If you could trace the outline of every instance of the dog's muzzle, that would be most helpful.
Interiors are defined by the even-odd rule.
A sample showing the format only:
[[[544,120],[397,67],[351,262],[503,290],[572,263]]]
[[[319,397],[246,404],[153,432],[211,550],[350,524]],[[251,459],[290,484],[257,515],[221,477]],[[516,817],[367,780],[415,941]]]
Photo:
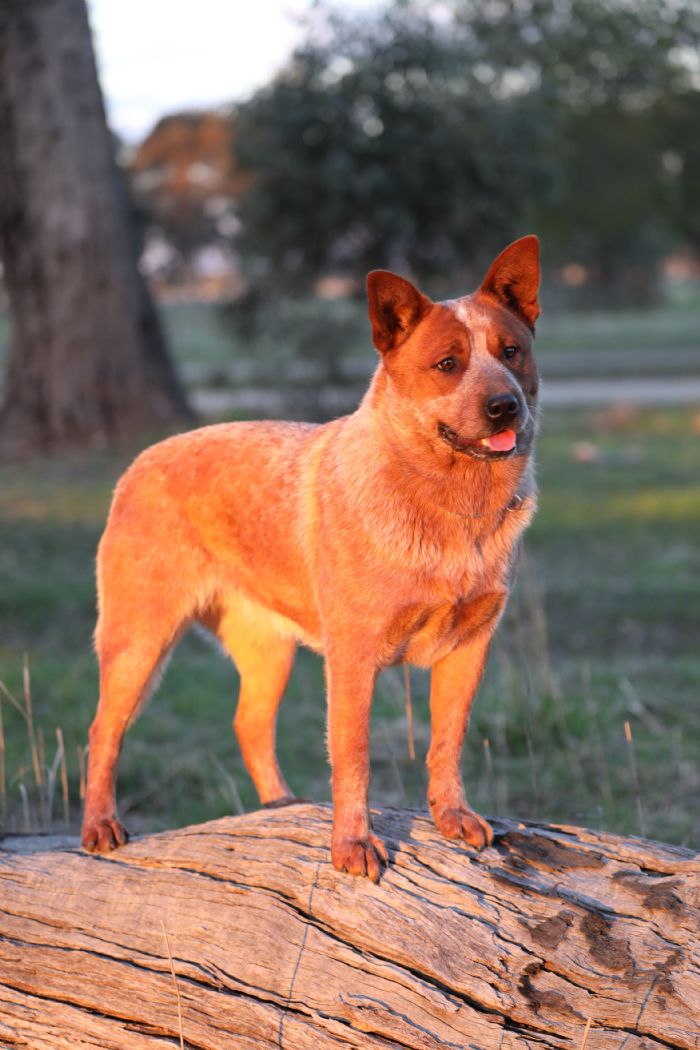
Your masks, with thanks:
[[[472,441],[464,441],[457,432],[444,423],[439,421],[437,430],[439,437],[457,453],[468,455],[475,459],[488,460],[500,460],[505,459],[524,451],[529,444],[527,433],[527,428],[519,433],[513,428],[494,428],[491,433]]]

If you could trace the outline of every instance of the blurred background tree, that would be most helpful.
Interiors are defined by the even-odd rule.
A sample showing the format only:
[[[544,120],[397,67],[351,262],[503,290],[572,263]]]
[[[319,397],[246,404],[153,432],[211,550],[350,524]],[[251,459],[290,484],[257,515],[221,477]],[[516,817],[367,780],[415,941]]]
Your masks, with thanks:
[[[166,350],[157,315],[137,266],[137,253],[121,176],[117,170],[96,72],[84,0],[4,0],[0,9],[0,245],[12,324],[12,335],[0,422],[0,449],[11,454],[54,450],[65,445],[82,445],[188,419],[187,405]]]
[[[585,293],[578,296],[579,305],[648,305],[657,299],[659,260],[679,239],[687,243],[690,216],[672,218],[672,201],[691,141],[679,122],[669,123],[663,110],[693,107],[698,121],[700,97],[695,48],[700,22],[697,3],[681,4],[668,0],[637,0],[633,3],[596,0],[509,0],[496,16],[474,17],[472,24],[489,68],[499,77],[526,76],[539,115],[551,128],[546,165],[552,176],[553,194],[532,202],[532,222],[546,239],[551,263],[560,266],[573,258],[588,271]],[[468,25],[463,4],[459,18]]]
[[[370,14],[349,16],[318,3],[305,41],[279,76],[236,110],[236,161],[252,178],[238,208],[242,227],[238,243],[252,278],[299,290],[328,272],[359,274],[372,266],[388,266],[428,278],[442,273],[452,284],[468,266],[477,268],[507,239],[532,228],[544,234],[551,272],[574,259],[585,273],[586,292],[581,301],[648,303],[655,299],[658,260],[679,239],[697,251],[699,78],[696,45],[700,31],[699,4],[660,0],[489,0],[445,0],[440,4],[401,0]]]
[[[253,176],[240,204],[241,234],[238,244],[253,274],[269,276],[273,283],[299,289],[328,271],[358,275],[378,265],[426,276],[464,272],[466,264],[482,264],[493,246],[508,238],[528,199],[543,192],[550,179],[541,158],[548,132],[529,99],[515,95],[498,102],[474,72],[469,42],[449,24],[434,18],[423,4],[405,3],[390,6],[373,17],[342,16],[328,9],[280,76],[237,110],[236,158]]]
[[[182,285],[195,277],[199,261],[219,253],[231,261],[231,237],[238,232],[239,223],[234,213],[234,203],[244,191],[249,180],[237,172],[232,156],[234,127],[230,114],[207,111],[185,111],[164,116],[135,150],[129,165],[131,186],[144,240],[144,260],[150,273],[157,274],[171,285]]]

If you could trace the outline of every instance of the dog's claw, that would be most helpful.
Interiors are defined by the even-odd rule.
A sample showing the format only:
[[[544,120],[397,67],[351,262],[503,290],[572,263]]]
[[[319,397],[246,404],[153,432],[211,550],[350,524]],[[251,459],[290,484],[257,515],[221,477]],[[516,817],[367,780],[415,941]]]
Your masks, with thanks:
[[[339,871],[354,875],[369,877],[375,884],[379,882],[385,867],[388,863],[388,854],[383,841],[371,833],[366,839],[342,839],[332,845],[331,854],[334,867]]]
[[[493,831],[488,823],[478,814],[464,806],[452,808],[445,808],[441,810],[433,810],[433,818],[438,830],[448,839],[462,839],[475,849],[480,850],[493,843]]]
[[[109,852],[126,843],[130,837],[124,825],[115,818],[97,820],[84,827],[82,833],[82,844],[84,849],[91,853],[98,853]]]

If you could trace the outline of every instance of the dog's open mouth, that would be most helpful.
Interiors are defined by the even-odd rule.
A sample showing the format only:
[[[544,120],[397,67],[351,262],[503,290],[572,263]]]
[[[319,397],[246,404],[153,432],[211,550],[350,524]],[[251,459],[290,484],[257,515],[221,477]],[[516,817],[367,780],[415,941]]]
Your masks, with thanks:
[[[438,432],[440,437],[456,451],[467,454],[476,458],[489,459],[502,459],[507,458],[517,450],[517,433],[511,429],[505,429],[493,434],[480,438],[473,442],[464,442],[456,432],[443,423],[438,423]]]

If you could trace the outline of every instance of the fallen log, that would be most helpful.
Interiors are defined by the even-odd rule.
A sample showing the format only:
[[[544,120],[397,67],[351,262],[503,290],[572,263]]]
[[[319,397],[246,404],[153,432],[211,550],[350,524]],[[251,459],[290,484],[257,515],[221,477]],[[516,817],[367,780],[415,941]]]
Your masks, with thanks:
[[[306,805],[255,813],[143,838],[108,856],[88,856],[75,846],[30,853],[13,852],[7,839],[0,855],[0,1046],[7,1047],[150,1050],[181,1045],[200,1050],[367,1048],[568,1048],[594,1050],[700,1047],[700,860],[688,850],[571,827],[495,821],[495,845],[480,854],[441,838],[422,813],[387,810],[374,814],[375,827],[388,844],[392,864],[379,885],[335,873],[329,860],[330,812],[326,806]]]

